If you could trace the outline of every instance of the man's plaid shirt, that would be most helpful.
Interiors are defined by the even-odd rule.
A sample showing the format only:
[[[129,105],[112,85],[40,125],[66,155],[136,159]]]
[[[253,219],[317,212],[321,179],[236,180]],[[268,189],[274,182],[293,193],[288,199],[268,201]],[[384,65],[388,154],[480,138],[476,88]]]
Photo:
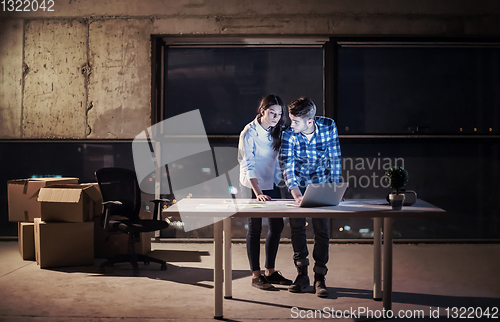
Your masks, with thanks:
[[[310,183],[326,183],[339,182],[341,174],[341,154],[336,125],[333,119],[325,117],[315,117],[315,131],[313,136],[310,141],[301,133],[294,133],[291,128],[284,131],[282,137],[282,143],[280,156],[282,165],[284,168],[284,180],[289,190],[304,183],[306,187]]]

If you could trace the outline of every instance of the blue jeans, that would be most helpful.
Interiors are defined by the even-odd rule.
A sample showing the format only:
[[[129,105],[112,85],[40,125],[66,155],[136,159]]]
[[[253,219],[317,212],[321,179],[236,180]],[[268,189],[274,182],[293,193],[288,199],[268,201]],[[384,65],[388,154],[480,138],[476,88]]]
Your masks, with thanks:
[[[262,227],[262,218],[248,218],[248,227],[246,240],[247,252],[250,265],[251,271],[260,271],[260,239]],[[275,263],[282,230],[283,230],[284,224],[283,218],[269,218],[269,229],[266,240],[265,247],[266,256],[265,267],[269,269],[275,268]],[[280,191],[275,185],[273,190],[264,190],[263,193],[274,199],[278,199],[281,198]],[[256,197],[252,190],[252,197],[256,199]]]
[[[327,272],[327,264],[329,257],[329,218],[312,218],[312,222],[314,233],[314,241],[313,258],[315,262],[314,272],[325,276]],[[292,245],[294,253],[293,258],[294,262],[297,267],[310,265],[307,257],[309,253],[308,251],[306,237],[306,218],[290,218],[291,236]],[[302,187],[300,192],[304,193]]]

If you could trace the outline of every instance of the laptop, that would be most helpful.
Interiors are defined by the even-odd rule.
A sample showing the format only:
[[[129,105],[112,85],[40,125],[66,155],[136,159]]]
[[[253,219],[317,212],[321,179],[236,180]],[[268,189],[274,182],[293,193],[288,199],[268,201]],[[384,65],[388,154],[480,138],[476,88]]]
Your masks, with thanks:
[[[295,203],[296,206],[303,207],[310,207],[333,206],[337,206],[341,202],[345,192],[348,187],[348,182],[343,182],[341,183],[335,183],[313,184],[309,184],[307,187],[302,200],[300,204]]]

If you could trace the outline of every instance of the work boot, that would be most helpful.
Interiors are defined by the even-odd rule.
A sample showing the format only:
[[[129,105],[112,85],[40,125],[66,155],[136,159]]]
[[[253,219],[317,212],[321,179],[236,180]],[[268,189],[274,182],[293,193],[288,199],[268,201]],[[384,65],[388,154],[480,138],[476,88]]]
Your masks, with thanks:
[[[324,275],[316,273],[315,274],[314,290],[317,296],[322,298],[327,297],[328,297],[329,293],[325,283],[325,275]]]
[[[307,265],[303,265],[301,266],[297,266],[297,270],[298,274],[295,280],[292,285],[290,285],[288,289],[290,292],[297,293],[303,292],[306,288],[310,286],[310,281],[307,272]]]

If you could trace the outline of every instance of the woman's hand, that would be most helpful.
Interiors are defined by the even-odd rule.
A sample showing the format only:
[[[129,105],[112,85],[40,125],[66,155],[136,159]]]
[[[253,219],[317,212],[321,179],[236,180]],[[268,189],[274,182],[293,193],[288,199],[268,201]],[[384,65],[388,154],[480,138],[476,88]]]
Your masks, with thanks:
[[[263,202],[272,200],[273,199],[269,196],[264,194],[260,194],[257,196],[257,200],[259,201],[263,201]]]
[[[272,200],[272,198],[262,193],[262,191],[260,190],[258,182],[256,178],[251,178],[250,181],[251,186],[254,193],[256,195],[256,199],[263,202]]]

